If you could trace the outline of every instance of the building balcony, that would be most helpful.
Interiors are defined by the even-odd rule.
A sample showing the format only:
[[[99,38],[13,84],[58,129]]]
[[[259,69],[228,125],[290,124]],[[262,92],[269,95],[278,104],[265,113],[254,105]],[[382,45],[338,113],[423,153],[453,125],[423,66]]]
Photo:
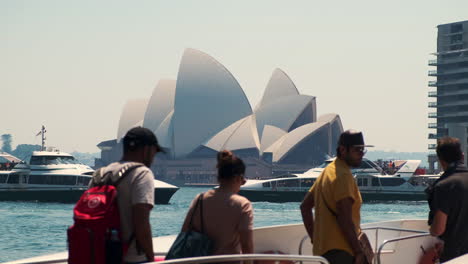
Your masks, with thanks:
[[[437,118],[437,112],[429,112],[428,114],[428,118]]]
[[[428,107],[433,108],[437,108],[437,102],[429,102],[428,105]]]
[[[429,134],[428,135],[428,139],[437,139],[437,137],[438,139],[437,134],[431,133]]]
[[[429,60],[428,63],[429,66],[437,66],[438,62],[438,60],[436,59],[432,59],[434,60]]]
[[[451,58],[446,58],[434,60],[429,60],[428,66],[435,66],[445,64],[450,64],[455,63],[464,62],[468,61],[468,55],[461,54],[460,56]]]
[[[464,84],[468,83],[468,78],[456,78],[458,79],[453,79],[442,81],[429,81],[429,85],[430,87],[447,86],[451,85]],[[432,84],[431,86],[431,82],[434,82],[433,86]]]
[[[437,81],[429,81],[428,84],[429,87],[437,87]]]
[[[462,73],[468,73],[468,66],[464,67],[458,67],[454,69],[439,69],[435,71],[437,73],[433,75],[429,74],[429,76],[447,76]],[[430,70],[429,72],[431,72]]]
[[[437,97],[438,95],[437,91],[432,91],[428,92],[428,97]]]
[[[437,123],[428,123],[428,128],[433,129],[437,128]]]
[[[428,73],[429,76],[437,76],[437,70],[429,70]]]
[[[435,150],[437,145],[435,144],[428,144],[428,149],[431,150]]]

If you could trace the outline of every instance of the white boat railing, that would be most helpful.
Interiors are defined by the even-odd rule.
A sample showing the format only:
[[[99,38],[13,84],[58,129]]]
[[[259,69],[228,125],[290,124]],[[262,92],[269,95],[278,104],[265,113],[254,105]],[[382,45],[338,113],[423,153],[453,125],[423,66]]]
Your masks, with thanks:
[[[227,263],[231,262],[235,263],[250,261],[257,261],[261,260],[268,261],[291,261],[304,263],[319,264],[330,264],[325,258],[318,256],[294,255],[267,254],[266,254],[237,254],[233,255],[223,255],[200,257],[178,259],[156,262],[150,262],[153,264],[185,264],[192,263],[190,264],[205,263]]]
[[[151,263],[154,264],[173,264],[177,263],[181,264],[190,263],[196,264],[197,263],[227,263],[231,262],[234,263],[238,263],[242,261],[246,263],[249,261],[289,261],[297,263],[309,264],[330,264],[325,258],[319,256],[303,255],[262,254],[235,254],[233,255],[222,255],[199,257],[185,258],[161,261],[153,262],[147,262],[147,264]],[[60,259],[48,260],[28,262],[30,264],[50,264],[67,263],[69,259]]]
[[[379,230],[393,231],[400,232],[410,233],[427,234],[427,231],[418,230],[412,229],[397,228],[389,227],[366,227],[368,228],[363,228],[360,230],[364,231],[368,231],[375,230],[374,239],[368,238],[374,242],[373,244],[370,240],[372,245],[375,252],[377,253],[376,249],[377,249],[379,238]],[[301,255],[303,254],[303,246],[306,240],[309,239],[309,235],[305,235],[301,240],[299,245],[298,254]],[[369,232],[366,232],[367,235],[369,235]]]
[[[433,237],[429,233],[425,232],[425,233],[394,238],[386,240],[380,244],[376,254],[376,264],[382,264],[382,256],[384,253],[384,248],[388,245],[392,243],[398,243],[399,249],[399,255],[404,255],[405,257],[404,259],[400,258],[407,263],[417,263],[422,254],[423,254],[424,248],[426,249],[431,247],[437,242],[437,238]],[[411,254],[403,254],[402,250],[407,250],[411,252]],[[396,263],[392,261],[388,263]],[[410,259],[411,256],[414,259]]]

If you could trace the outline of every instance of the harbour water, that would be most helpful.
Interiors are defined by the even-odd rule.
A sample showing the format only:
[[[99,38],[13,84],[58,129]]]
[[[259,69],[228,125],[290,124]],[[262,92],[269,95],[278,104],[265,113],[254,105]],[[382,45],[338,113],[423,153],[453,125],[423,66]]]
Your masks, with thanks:
[[[59,252],[66,250],[66,228],[72,224],[73,204],[25,202],[0,202],[0,262]],[[169,205],[156,205],[151,214],[151,220],[153,235],[160,236],[178,234],[190,202],[197,193],[207,190],[209,188],[191,188],[187,187],[179,190],[173,197]],[[399,201],[397,202],[373,203],[365,203],[362,208],[362,223],[402,219],[427,219],[428,207],[425,201],[413,201],[409,202]],[[254,211],[254,227],[296,223],[301,223],[301,215],[299,209],[299,203],[284,203],[280,204],[261,202],[253,203]]]

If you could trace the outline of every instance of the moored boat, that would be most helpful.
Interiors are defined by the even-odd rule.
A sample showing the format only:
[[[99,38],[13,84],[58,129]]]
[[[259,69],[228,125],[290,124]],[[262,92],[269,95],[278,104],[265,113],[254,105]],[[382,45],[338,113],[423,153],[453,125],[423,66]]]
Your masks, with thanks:
[[[416,175],[414,174],[420,164],[420,160],[407,160],[401,163],[400,167],[395,174],[389,175],[384,173],[383,169],[373,162],[367,159],[363,159],[360,167],[351,169],[364,201],[399,200],[425,200],[426,196],[424,191],[428,184],[434,181],[436,177],[432,175]],[[242,187],[239,193],[252,201],[283,202],[300,202],[323,170],[334,159],[329,159],[322,165],[316,168],[313,168],[302,174],[293,174],[282,177],[278,177],[273,179],[249,181]]]
[[[50,202],[75,203],[86,190],[94,172],[92,168],[79,162],[73,155],[50,148],[47,152],[45,149],[45,137],[44,139],[45,128],[43,127],[40,133],[42,134],[42,151],[33,151],[28,163],[15,158],[15,166],[9,170],[0,170],[0,201],[31,201]],[[154,179],[155,191],[155,204],[167,204],[173,195],[179,188],[176,186]]]

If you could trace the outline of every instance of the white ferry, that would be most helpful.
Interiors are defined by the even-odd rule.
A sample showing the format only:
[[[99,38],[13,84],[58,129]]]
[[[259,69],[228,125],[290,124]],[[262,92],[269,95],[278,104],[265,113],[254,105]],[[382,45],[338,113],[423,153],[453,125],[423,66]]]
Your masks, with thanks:
[[[87,189],[94,170],[90,167],[81,163],[70,154],[56,150],[50,149],[47,151],[34,151],[31,156],[29,163],[21,162],[16,165],[13,169],[0,171],[0,201],[32,201],[73,203],[77,201],[83,192]],[[175,186],[155,179],[155,204],[167,204],[172,196],[179,188]],[[45,139],[43,135],[42,149],[45,149]],[[40,133],[45,134],[44,126]]]
[[[421,160],[409,160],[403,161],[399,169],[395,174],[389,175],[385,174],[382,168],[375,163],[367,159],[363,159],[360,167],[352,169],[353,176],[354,175],[364,201],[383,200],[425,200],[426,196],[424,191],[428,184],[436,179],[438,176],[431,176],[415,175],[414,173],[420,164]],[[325,163],[302,174],[294,174],[266,180],[248,180],[246,184],[242,186],[239,194],[246,197],[251,201],[284,202],[300,202],[323,170],[334,159],[329,159]]]

